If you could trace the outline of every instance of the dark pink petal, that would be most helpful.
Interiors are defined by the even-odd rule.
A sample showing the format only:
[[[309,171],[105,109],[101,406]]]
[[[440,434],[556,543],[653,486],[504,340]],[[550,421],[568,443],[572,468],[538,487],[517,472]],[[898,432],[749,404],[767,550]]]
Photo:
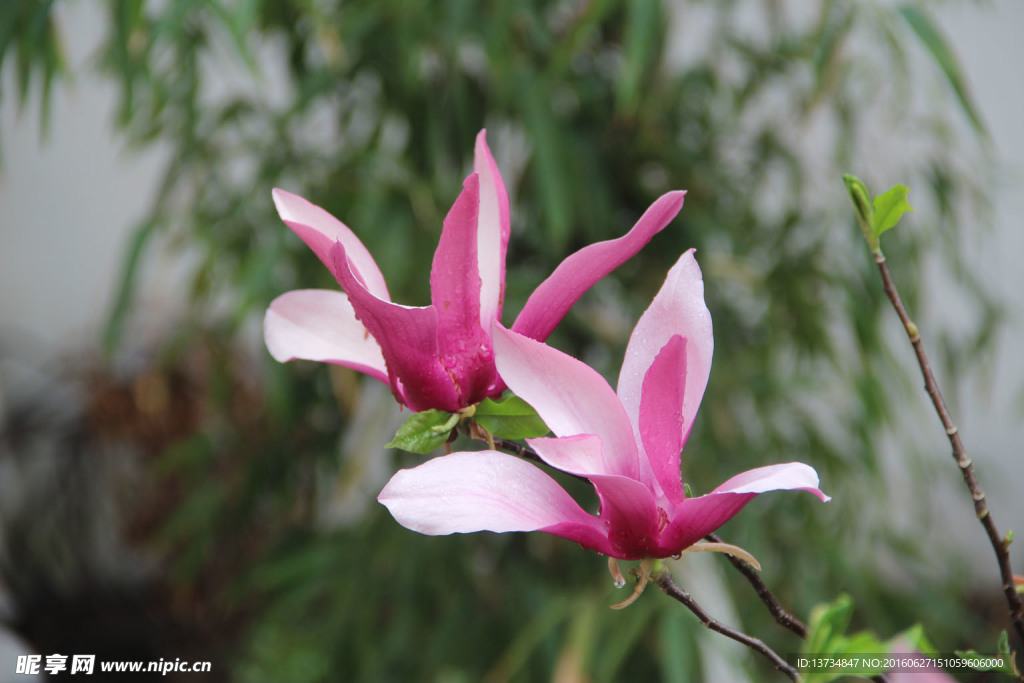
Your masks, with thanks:
[[[338,279],[340,275],[334,271],[335,265],[330,255],[334,242],[341,241],[344,246],[353,270],[369,292],[381,299],[390,301],[390,297],[383,277],[374,259],[364,245],[349,228],[323,209],[294,194],[275,188],[272,192],[274,203],[281,218],[314,252]]]
[[[607,525],[611,548],[608,554],[621,559],[636,559],[656,555],[660,525],[668,522],[667,513],[659,511],[654,493],[644,483],[628,477],[604,474],[607,468],[603,461],[602,445],[598,437],[590,434],[567,437],[527,439],[529,444],[547,464],[571,474],[587,477],[595,487],[601,503],[600,518]]]
[[[622,559],[637,559],[656,556],[659,543],[660,523],[669,521],[663,512],[659,513],[653,493],[643,483],[631,478],[613,475],[593,475],[588,477],[598,494],[600,501],[600,518],[608,527],[608,536],[611,549],[606,554]]]
[[[706,386],[710,372],[713,348],[713,341],[711,317],[704,302],[701,272],[691,250],[684,254],[670,270],[662,287],[638,322],[629,341],[619,378],[617,391],[637,435],[641,438],[640,411],[644,379],[657,356],[672,337],[678,335],[686,339],[686,383],[681,406],[682,412],[681,432],[683,444],[691,428]]]
[[[437,338],[437,313],[433,307],[407,307],[379,299],[369,292],[352,272],[347,260],[345,246],[339,241],[333,247],[331,253],[335,272],[351,303],[356,315],[379,343],[389,371],[392,389],[398,399],[415,411],[420,411],[434,408],[454,412],[463,407],[448,373],[438,357]]]
[[[675,508],[669,524],[662,532],[660,542],[660,557],[668,556],[676,554],[713,532],[732,518],[751,500],[758,494],[752,493],[741,494],[714,493],[681,501]]]
[[[818,477],[813,468],[801,463],[789,463],[753,469],[731,478],[707,495],[682,501],[671,515],[671,522],[662,534],[661,545],[666,555],[674,554],[693,544],[725,523],[740,511],[748,502],[761,493],[777,490],[804,490],[812,493],[824,501],[830,500],[818,488]]]
[[[685,499],[680,470],[680,452],[682,448],[682,408],[687,374],[686,339],[678,335],[673,335],[652,362],[643,382],[639,415],[639,428],[643,446],[654,477],[670,502],[676,502]]]
[[[491,320],[500,320],[504,297],[506,252],[510,231],[510,214],[507,190],[486,142],[486,131],[482,129],[475,140],[474,170],[479,178],[479,207],[477,237],[478,270],[482,283],[480,294],[480,324],[482,329],[489,331]]]
[[[358,321],[346,295],[341,292],[321,290],[295,290],[277,297],[267,310],[264,321],[264,338],[271,355],[280,362],[298,359],[328,362],[361,371],[388,384],[387,370],[380,347],[363,324]]]
[[[457,453],[432,459],[417,467],[398,471],[377,497],[400,524],[414,531],[430,535],[478,532],[545,531],[580,543],[603,552],[609,547],[601,521],[585,512],[561,486],[537,467],[513,456],[495,451]]]
[[[677,191],[665,194],[653,203],[629,232],[621,238],[592,244],[569,256],[556,269],[532,294],[512,327],[514,331],[537,340],[545,340],[577,300],[599,280],[633,256],[673,219],[683,205],[685,192]]]
[[[532,406],[557,436],[595,435],[600,439],[604,455],[605,474],[618,474],[636,479],[639,471],[638,453],[629,422],[617,397],[602,376],[581,362],[555,349],[495,324],[492,328],[492,338],[495,351],[495,361],[499,374],[512,391]]]
[[[483,399],[497,380],[489,334],[490,320],[486,332],[480,325],[481,278],[478,273],[477,248],[477,220],[480,201],[478,176],[474,173],[467,177],[462,192],[445,218],[443,232],[434,256],[431,274],[431,288],[432,304],[438,315],[437,343],[441,361],[450,374],[462,405],[470,405]]]

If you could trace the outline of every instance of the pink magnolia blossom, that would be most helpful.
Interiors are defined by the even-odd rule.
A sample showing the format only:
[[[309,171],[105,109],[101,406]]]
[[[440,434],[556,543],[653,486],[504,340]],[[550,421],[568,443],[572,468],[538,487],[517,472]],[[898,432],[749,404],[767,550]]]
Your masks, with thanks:
[[[803,463],[788,463],[758,468],[736,475],[706,495],[687,499],[680,475],[680,453],[692,426],[709,377],[713,344],[710,315],[704,303],[702,277],[691,250],[681,257],[631,335],[619,378],[617,393],[594,369],[544,344],[495,325],[493,339],[497,369],[511,390],[533,406],[556,436],[527,440],[532,448],[551,467],[589,479],[600,500],[599,516],[588,513],[553,479],[533,463],[493,450],[454,453],[396,473],[378,497],[402,526],[430,535],[483,531],[540,531],[569,539],[611,557],[623,559],[662,558],[680,553],[726,522],[759,493],[782,489],[802,489],[828,501],[819,489],[817,472]]]
[[[267,310],[264,326],[265,340],[272,355],[281,362],[302,358],[354,368],[390,385],[396,400],[417,412],[434,408],[454,412],[505,390],[495,367],[491,333],[492,323],[500,321],[505,289],[505,261],[509,232],[509,204],[506,188],[481,131],[476,140],[474,170],[465,180],[462,191],[444,221],[442,235],[433,259],[431,278],[431,305],[420,308],[392,303],[383,276],[369,252],[352,231],[326,211],[293,194],[275,188],[273,196],[280,217],[312,249],[333,274],[344,291],[296,290],[278,297]],[[566,258],[529,298],[511,329],[533,339],[544,340],[586,289],[630,258],[673,219],[683,204],[684,191],[668,192],[653,203],[627,235],[591,245]]]

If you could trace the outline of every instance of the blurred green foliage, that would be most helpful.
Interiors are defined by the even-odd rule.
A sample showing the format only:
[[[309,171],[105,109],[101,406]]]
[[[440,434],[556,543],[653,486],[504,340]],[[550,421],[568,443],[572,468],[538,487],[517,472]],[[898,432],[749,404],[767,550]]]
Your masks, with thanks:
[[[181,247],[191,255],[188,311],[164,346],[164,363],[186,364],[199,347],[207,369],[202,427],[161,458],[161,474],[184,491],[159,537],[183,587],[214,585],[211,605],[242,624],[224,636],[235,681],[541,680],[575,671],[598,681],[699,678],[698,622],[652,593],[621,614],[604,609],[615,596],[602,560],[562,541],[518,535],[428,538],[403,530],[375,503],[344,524],[328,524],[317,510],[324,489],[372,486],[339,443],[367,390],[349,376],[312,365],[277,366],[267,355],[250,361],[237,351],[272,298],[290,289],[336,286],[314,257],[276,218],[269,195],[275,185],[298,193],[347,222],[375,255],[396,302],[425,304],[430,260],[445,213],[470,167],[474,134],[484,126],[513,200],[506,323],[537,284],[574,248],[622,234],[654,198],[671,188],[689,190],[681,216],[642,252],[582,300],[551,341],[612,375],[633,324],[682,250],[697,246],[715,326],[716,350],[711,382],[682,466],[689,485],[698,493],[749,467],[801,459],[817,468],[834,501],[827,507],[796,495],[765,496],[723,529],[723,536],[756,554],[783,602],[800,614],[844,591],[858,602],[854,628],[870,624],[884,639],[920,620],[941,650],[961,647],[986,630],[965,608],[964,559],[936,554],[926,511],[886,502],[923,496],[930,474],[915,453],[941,446],[941,434],[896,437],[912,482],[889,483],[879,446],[896,431],[915,372],[897,373],[885,343],[888,313],[848,209],[839,174],[853,169],[878,187],[900,180],[914,189],[918,225],[888,247],[912,307],[918,295],[913,267],[926,247],[962,280],[979,305],[973,336],[947,345],[951,364],[984,350],[1001,313],[960,264],[954,216],[984,214],[985,132],[957,63],[923,3],[824,2],[796,10],[780,2],[453,1],[123,0],[100,4],[109,28],[95,63],[119,89],[118,122],[129,140],[172,150],[158,196],[130,246],[104,343],[112,356],[127,338],[141,259],[154,248]],[[15,53],[22,99],[33,72],[42,75],[44,102],[61,71],[60,3],[27,1],[3,5],[0,57]],[[770,618],[749,587],[722,562],[721,572],[745,629],[788,653],[799,648]]]

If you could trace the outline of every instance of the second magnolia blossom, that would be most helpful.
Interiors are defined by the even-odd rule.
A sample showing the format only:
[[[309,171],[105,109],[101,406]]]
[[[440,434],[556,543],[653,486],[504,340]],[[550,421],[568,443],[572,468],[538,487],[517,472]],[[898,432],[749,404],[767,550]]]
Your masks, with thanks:
[[[295,290],[278,297],[268,309],[264,324],[265,340],[272,355],[279,361],[302,359],[321,361],[354,368],[388,384],[397,400],[415,411],[438,409],[453,412],[500,394],[505,389],[495,368],[490,326],[500,320],[504,298],[505,261],[510,225],[507,191],[481,131],[476,140],[473,172],[466,179],[461,193],[445,219],[430,275],[431,305],[423,307],[402,306],[391,301],[384,279],[371,254],[353,232],[326,211],[297,196],[275,188],[273,197],[280,216],[333,273],[345,293],[325,290]],[[595,283],[635,254],[680,211],[685,192],[677,191],[660,196],[625,237],[587,246],[566,259],[531,295],[512,329],[534,339],[544,340],[583,293]]]
[[[681,257],[631,335],[615,392],[594,369],[544,344],[496,325],[492,331],[497,369],[511,390],[532,405],[556,436],[527,440],[532,448],[552,467],[590,480],[600,500],[599,516],[586,512],[553,478],[531,463],[498,451],[460,452],[430,460],[421,466],[397,472],[378,497],[402,526],[430,535],[484,531],[540,531],[569,539],[611,557],[623,559],[662,558],[680,553],[726,522],[759,493],[783,489],[802,489],[828,501],[819,489],[817,472],[806,464],[790,463],[761,467],[736,475],[706,495],[687,499],[680,472],[680,453],[692,426],[709,377],[713,344],[711,320],[703,299],[703,283],[692,250]]]

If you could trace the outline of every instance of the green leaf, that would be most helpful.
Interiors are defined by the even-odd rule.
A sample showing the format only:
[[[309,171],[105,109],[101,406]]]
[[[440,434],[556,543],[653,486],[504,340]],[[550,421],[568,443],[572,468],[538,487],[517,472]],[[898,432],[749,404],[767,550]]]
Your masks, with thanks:
[[[914,210],[906,198],[910,188],[903,185],[896,185],[886,192],[876,197],[873,202],[872,233],[875,240],[879,240],[882,233],[895,226],[905,212]]]
[[[120,343],[124,328],[131,310],[138,279],[140,266],[147,247],[158,228],[157,220],[151,219],[138,226],[131,238],[124,259],[114,298],[114,303],[103,330],[103,350],[108,359],[112,358]]]
[[[810,653],[831,653],[849,624],[852,614],[853,602],[850,596],[842,594],[833,602],[818,605],[812,610],[808,627],[808,633],[805,643],[804,651]]]
[[[896,185],[872,201],[866,185],[858,178],[850,174],[844,174],[843,179],[854,207],[859,226],[866,240],[873,251],[878,251],[880,235],[896,225],[905,212],[915,210],[905,199],[910,189],[903,185]]]
[[[522,399],[512,394],[498,401],[485,399],[476,406],[476,411],[473,416],[479,425],[496,437],[515,440],[543,436],[550,430],[533,408]]]
[[[958,61],[946,39],[929,15],[920,7],[908,4],[899,7],[898,12],[932,55],[951,86],[962,108],[977,132],[982,135],[988,135],[985,127],[968,91],[967,82],[962,72]]]
[[[937,656],[938,652],[934,645],[929,641],[924,632],[922,624],[916,624],[895,637],[890,641],[901,641],[913,649],[925,655],[933,657]]]
[[[1020,675],[1015,662],[1015,654],[1010,650],[1008,634],[1004,629],[1000,635],[998,643],[998,656],[990,653],[979,653],[975,650],[955,651],[956,655],[968,663],[969,667],[977,671],[999,671],[1016,677]]]
[[[443,444],[447,439],[451,430],[458,421],[458,415],[444,411],[436,410],[428,410],[411,415],[399,429],[394,439],[385,446],[389,448],[398,448],[411,452],[423,454],[429,453]]]
[[[623,53],[624,61],[620,77],[616,79],[616,104],[619,112],[628,116],[634,116],[639,103],[642,89],[649,82],[645,78],[660,53],[661,46],[651,37],[659,34],[658,27],[663,22],[660,3],[647,0],[641,0],[627,4]]]
[[[873,209],[871,205],[867,188],[859,178],[850,174],[844,174],[843,179],[855,210],[855,214],[862,232],[873,250],[877,249],[878,245],[877,239],[873,233]]]
[[[903,648],[908,644],[914,649],[926,655],[936,655],[935,649],[925,636],[922,626],[917,624],[887,641],[881,639],[871,631],[861,631],[848,636],[845,632],[851,620],[854,601],[847,595],[840,595],[834,602],[820,605],[812,610],[808,626],[808,634],[801,652],[814,657],[830,657],[839,658],[869,655],[887,656],[898,642]],[[848,675],[869,676],[885,671],[880,667],[852,670],[839,668],[821,671],[811,670],[805,672],[804,683],[825,683]]]
[[[522,74],[524,95],[523,106],[524,123],[533,142],[531,156],[531,171],[543,211],[545,226],[552,244],[560,251],[568,243],[572,226],[572,208],[570,201],[571,194],[568,190],[570,177],[561,153],[566,147],[559,124],[552,111],[550,93],[544,81],[530,78],[529,74]]]

